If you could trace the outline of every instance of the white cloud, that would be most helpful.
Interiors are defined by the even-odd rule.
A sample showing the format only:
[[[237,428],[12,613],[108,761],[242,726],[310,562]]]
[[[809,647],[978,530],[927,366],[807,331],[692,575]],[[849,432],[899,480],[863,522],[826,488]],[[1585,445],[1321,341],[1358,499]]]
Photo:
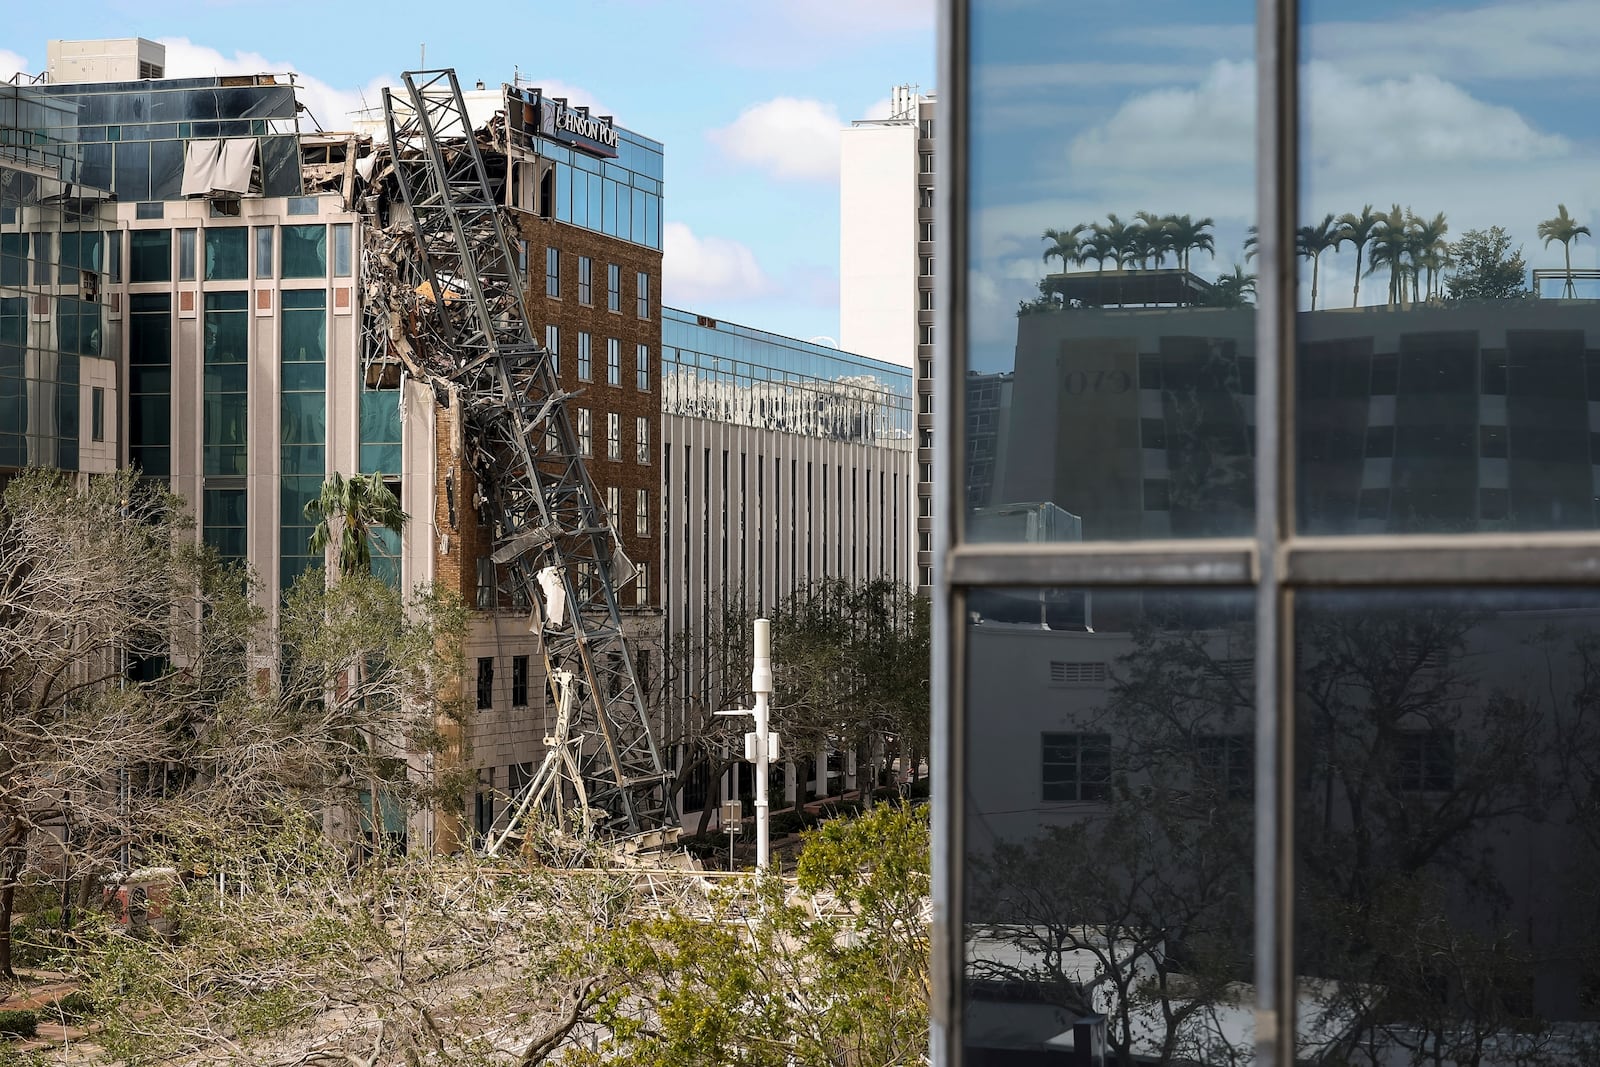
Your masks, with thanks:
[[[8,80],[15,74],[32,75],[40,72],[31,70],[27,58],[18,53],[7,50],[0,49],[0,81]]]
[[[749,247],[738,241],[714,236],[699,237],[684,223],[668,222],[664,228],[664,302],[687,308],[708,301],[753,299],[771,293],[774,288]]]
[[[886,119],[890,117],[893,105],[892,98],[887,96],[876,100],[864,109],[858,117],[862,119]]]
[[[339,88],[306,73],[292,62],[270,60],[259,53],[239,51],[229,55],[183,38],[160,38],[167,55],[166,76],[175,78],[230,74],[257,73],[295,73],[298,99],[310,111],[310,117],[301,114],[301,130],[314,129],[312,117],[325,129],[335,131],[349,130],[354,123],[355,114],[363,109],[382,109],[382,87],[399,85],[399,78],[380,76],[359,87]]]
[[[834,107],[814,99],[780,97],[747,108],[728,126],[708,131],[707,137],[726,157],[765,171],[780,179],[831,180],[838,174],[840,131],[845,124]]]
[[[588,107],[593,115],[613,115],[615,114],[588,89],[556,79],[532,77],[523,75],[519,83],[525,87],[534,87],[542,89],[546,97],[566,99],[571,107]],[[626,124],[618,116],[618,124]]]
[[[1595,20],[1593,0],[1502,0],[1492,3],[1443,9],[1436,7],[1391,18],[1367,20],[1306,20],[1301,31],[1311,59],[1332,61],[1349,71],[1379,77],[1398,71],[1439,75],[1469,82],[1484,79],[1594,79],[1597,73],[1593,58],[1600,45],[1600,20]],[[1107,41],[1133,46],[1146,55],[1152,49],[1182,49],[1199,55],[1249,57],[1254,39],[1254,27],[1249,24],[1174,24],[1131,26],[1106,34]]]

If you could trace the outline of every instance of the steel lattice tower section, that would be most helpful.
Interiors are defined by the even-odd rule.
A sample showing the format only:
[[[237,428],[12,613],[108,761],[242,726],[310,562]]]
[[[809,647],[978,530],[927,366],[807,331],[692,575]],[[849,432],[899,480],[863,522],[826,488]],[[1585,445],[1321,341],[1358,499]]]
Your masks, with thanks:
[[[662,828],[676,820],[670,779],[652,731],[618,608],[616,588],[633,577],[589,477],[566,407],[570,394],[562,393],[546,350],[532,336],[523,296],[523,285],[453,69],[404,73],[409,109],[384,92],[385,119],[398,185],[411,214],[423,277],[423,304],[433,309],[439,344],[411,346],[410,366],[460,405],[469,455],[493,528],[493,561],[508,570],[510,591],[527,603],[540,636],[547,678],[563,670],[578,679],[572,727],[599,740],[583,761],[584,786],[599,829],[623,835]],[[540,594],[540,574],[556,576],[565,595],[565,617],[557,620]]]

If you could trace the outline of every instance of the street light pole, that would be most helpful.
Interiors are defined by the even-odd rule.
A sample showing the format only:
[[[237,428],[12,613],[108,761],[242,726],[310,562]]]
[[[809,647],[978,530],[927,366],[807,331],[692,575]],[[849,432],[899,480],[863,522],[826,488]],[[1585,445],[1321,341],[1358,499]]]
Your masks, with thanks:
[[[769,815],[769,742],[771,738],[768,727],[769,702],[772,690],[771,637],[770,619],[758,618],[754,624],[754,650],[752,680],[755,753],[746,754],[755,756],[755,809],[757,844],[757,869],[764,872],[768,867],[770,858]]]
[[[755,705],[753,709],[729,709],[716,713],[725,716],[752,715],[754,729],[744,735],[745,759],[755,765],[755,812],[757,843],[757,870],[767,870],[770,861],[769,778],[770,761],[779,757],[780,737],[769,729],[770,698],[772,693],[771,628],[769,619],[757,618],[754,624],[754,646],[752,683]]]

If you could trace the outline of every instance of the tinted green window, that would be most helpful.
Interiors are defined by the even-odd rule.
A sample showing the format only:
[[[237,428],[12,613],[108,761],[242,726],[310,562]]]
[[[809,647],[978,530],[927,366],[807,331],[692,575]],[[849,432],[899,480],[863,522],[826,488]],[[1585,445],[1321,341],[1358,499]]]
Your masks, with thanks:
[[[242,488],[208,488],[203,491],[204,537],[207,544],[212,545],[225,560],[240,561],[246,557],[246,491]]]
[[[397,390],[364,391],[361,395],[361,429],[360,468],[365,473],[380,472],[392,474],[401,472],[401,434]]]
[[[242,227],[222,229],[207,229],[205,239],[205,251],[206,263],[205,276],[207,280],[231,280],[244,279],[247,275],[248,253],[248,230]]]
[[[170,475],[171,413],[171,334],[170,293],[131,295],[129,306],[129,458],[131,463],[150,476],[163,477]]]
[[[0,234],[0,285],[21,286],[26,284],[26,261],[28,245],[28,235],[17,233]]]
[[[205,294],[203,470],[208,475],[241,475],[246,473],[248,440],[248,351],[249,319],[247,311],[247,295],[241,291]]]
[[[321,278],[327,275],[327,227],[322,225],[282,226],[282,278]]]
[[[134,230],[130,232],[130,282],[163,282],[172,280],[171,257],[171,230]]]

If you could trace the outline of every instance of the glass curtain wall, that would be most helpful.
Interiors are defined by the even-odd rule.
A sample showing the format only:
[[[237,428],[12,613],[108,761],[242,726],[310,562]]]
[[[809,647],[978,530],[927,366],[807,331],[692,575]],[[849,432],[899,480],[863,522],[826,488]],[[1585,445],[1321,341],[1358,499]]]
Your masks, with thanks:
[[[0,85],[0,469],[39,465],[74,471],[79,467],[81,382],[85,368],[108,355],[100,295],[110,270],[111,222],[99,190],[76,184],[79,160],[74,147],[51,134],[71,116],[69,110],[39,96],[35,89]]]
[[[1600,268],[1592,231],[1600,222],[1598,6],[1445,0],[1424,10],[1322,0],[1160,0],[1134,6],[943,0],[938,128],[953,140],[935,175],[945,256],[966,267],[941,278],[937,480],[935,668],[935,917],[935,1064],[1581,1064],[1600,1050],[1600,689]]]

